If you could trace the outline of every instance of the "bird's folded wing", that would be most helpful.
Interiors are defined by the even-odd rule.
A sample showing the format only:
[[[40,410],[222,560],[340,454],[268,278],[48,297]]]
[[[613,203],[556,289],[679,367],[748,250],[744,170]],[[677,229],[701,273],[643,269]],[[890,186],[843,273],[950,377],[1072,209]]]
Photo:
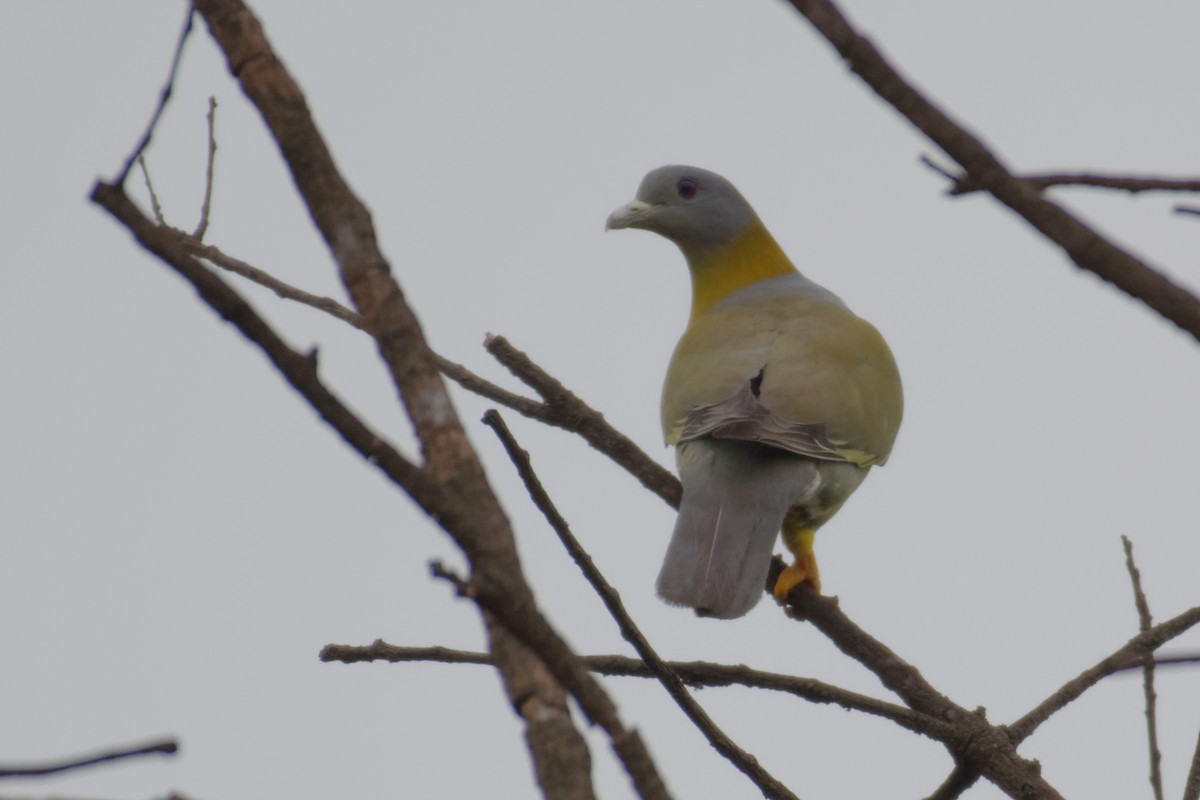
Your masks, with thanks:
[[[877,455],[852,448],[848,442],[830,440],[825,423],[793,423],[781,418],[762,405],[755,390],[758,379],[746,382],[740,391],[723,401],[694,409],[687,414],[679,440],[686,441],[704,437],[757,442],[820,460],[843,461],[865,466],[877,461]]]
[[[720,307],[694,321],[677,346],[663,391],[663,425],[668,444],[703,437],[755,441],[814,458],[865,465],[885,462],[902,416],[903,402],[898,372],[890,352],[875,328],[840,306],[810,297],[784,293],[755,297],[752,301]]]

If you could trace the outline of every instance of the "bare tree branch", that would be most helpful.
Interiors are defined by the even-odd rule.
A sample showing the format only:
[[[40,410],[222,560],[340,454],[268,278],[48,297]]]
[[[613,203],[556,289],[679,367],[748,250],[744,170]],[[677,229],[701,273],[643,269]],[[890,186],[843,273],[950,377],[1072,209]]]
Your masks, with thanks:
[[[326,296],[319,296],[297,288],[278,279],[266,272],[245,262],[228,255],[212,245],[205,244],[194,237],[179,231],[181,245],[191,254],[204,259],[221,268],[250,280],[273,291],[279,297],[301,303],[325,312],[360,330],[366,330],[359,315],[333,299]]]
[[[1155,176],[1118,175],[1084,172],[1073,173],[1065,172],[1046,172],[1015,175],[1015,177],[1041,190],[1058,186],[1077,186],[1109,189],[1127,192],[1131,194],[1154,191],[1185,192],[1200,192],[1200,178],[1174,178]],[[927,156],[921,156],[921,162],[934,171],[951,181],[953,185],[946,192],[954,197],[984,190],[969,174],[956,174],[937,164]]]
[[[117,186],[124,184],[133,165],[143,154],[150,143],[154,132],[172,94],[180,65],[185,45],[193,29],[193,7],[189,4],[182,29],[175,49],[167,80],[160,94],[159,101],[142,136],[133,150],[127,158],[114,181]]]
[[[125,225],[145,249],[156,255],[189,281],[201,296],[220,316],[234,324],[245,337],[259,346],[285,378],[346,442],[405,491],[448,531],[470,524],[471,505],[442,490],[442,485],[423,469],[411,463],[359,419],[323,385],[317,373],[315,359],[292,350],[240,296],[186,251],[183,241],[187,234],[155,225],[138,211],[119,187],[98,183],[91,198]],[[561,708],[562,714],[548,720],[527,703],[516,708],[525,718],[529,742],[551,742],[552,748],[532,751],[539,776],[563,772],[564,742],[574,741],[571,781],[545,790],[548,797],[585,800],[592,796],[590,781],[590,757],[577,731],[565,732],[558,722],[569,718],[559,685],[550,679],[541,657],[529,652],[489,616],[484,618],[509,698],[528,696],[530,683],[544,692],[536,697],[540,707]],[[622,757],[634,763],[630,772],[641,772],[647,765],[637,763],[639,742],[629,745],[627,732],[619,730]],[[558,738],[537,736],[533,729],[543,722],[554,725]],[[531,600],[524,614],[538,614]],[[550,684],[554,687],[553,695],[544,694]],[[574,791],[582,783],[587,790]]]
[[[1093,273],[1141,301],[1200,341],[1200,300],[1160,272],[1114,244],[1056,204],[1045,198],[1038,188],[1013,175],[977,137],[926,98],[882,56],[872,43],[853,27],[832,0],[788,0],[824,36],[855,73],[964,169],[972,182],[1025,219],[1034,228],[1061,247],[1076,265]]]
[[[1030,800],[1037,798],[1060,800],[1061,796],[1041,775],[1037,764],[1019,756],[1005,729],[989,724],[980,710],[972,712],[956,704],[929,684],[917,669],[855,624],[841,611],[837,599],[818,595],[805,584],[792,591],[787,600],[794,614],[816,626],[843,652],[875,673],[884,685],[898,695],[914,710],[954,725],[959,733],[958,741],[946,743],[960,768],[968,775],[976,770],[1012,797]],[[782,560],[775,557],[768,582],[772,583],[784,566]]]
[[[204,18],[247,97],[257,106],[280,149],[313,219],[338,264],[341,278],[379,349],[421,445],[424,464],[419,468],[400,460],[410,479],[400,484],[455,540],[471,561],[473,597],[489,612],[485,617],[493,643],[512,634],[524,647],[503,649],[517,657],[531,656],[524,672],[545,665],[559,683],[577,699],[586,716],[604,729],[642,797],[668,797],[665,787],[639,736],[624,726],[608,696],[539,611],[522,574],[510,527],[458,420],[418,324],[378,248],[369,213],[342,178],[316,128],[300,90],[267,43],[257,19],[239,0],[197,0],[195,8]],[[167,246],[117,186],[98,185],[92,195],[137,234],[140,241],[182,272],[205,295],[203,287],[213,290],[205,299],[228,303],[231,297],[247,309],[239,297],[180,248]],[[583,739],[572,729],[577,752],[586,749]],[[255,314],[259,334],[272,333]],[[547,751],[533,757],[556,757]]]
[[[659,465],[627,437],[608,424],[603,415],[591,408],[535,363],[524,353],[516,349],[504,337],[492,336],[485,341],[485,348],[513,374],[537,392],[545,402],[549,412],[540,421],[577,433],[593,447],[606,455],[635,477],[645,486],[674,508],[678,508],[682,490],[678,480],[668,471]]]
[[[679,490],[675,479],[635,446],[624,450],[621,443],[629,441],[609,426],[602,417],[501,337],[489,337],[486,344],[511,371],[550,400],[541,402],[509,392],[486,381],[457,364],[437,356],[439,368],[469,390],[512,407],[527,416],[544,421],[555,417],[557,426],[583,435],[580,426],[590,432],[589,442],[634,473],[649,476],[643,483],[654,483],[667,488],[657,493],[667,499]],[[214,248],[193,242],[186,242],[189,249],[223,266],[271,288],[283,297],[308,304],[335,315],[352,325],[361,326],[357,315],[328,298],[318,298],[281,282],[262,271],[224,255]],[[952,777],[932,796],[944,800],[958,796],[979,777],[981,771],[958,768]],[[900,724],[943,741],[949,741],[938,731],[897,720]],[[1158,657],[1156,663],[1192,663],[1197,657]],[[1140,662],[1127,668],[1141,668]],[[680,675],[689,681],[690,675]],[[918,719],[930,719],[925,714]]]
[[[1143,677],[1150,771],[1149,778],[1156,800],[1163,800],[1163,791],[1161,771],[1161,752],[1158,745],[1156,702],[1157,697],[1154,682],[1154,658],[1152,653],[1147,653],[1142,657],[1143,669]],[[1126,558],[1126,567],[1130,576],[1136,609],[1138,614],[1140,631],[1144,633],[1152,627],[1153,623],[1147,600],[1141,585],[1140,573],[1134,561],[1132,542],[1124,534],[1121,538]]]
[[[941,741],[955,738],[952,725],[901,706],[812,679],[753,669],[744,665],[726,665],[699,661],[685,662],[669,661],[665,664],[687,685],[697,688],[738,686],[784,692],[815,703],[837,705],[890,720],[913,732]],[[451,664],[487,665],[493,663],[489,654],[439,647],[403,647],[378,640],[367,646],[327,645],[320,652],[321,660],[348,663],[375,661],[399,662],[430,661]],[[643,660],[619,655],[593,655],[581,657],[591,670],[609,676],[655,678],[655,674]]]
[[[1163,644],[1180,635],[1200,623],[1200,607],[1194,607],[1139,634],[1113,653],[1065,684],[1053,694],[1017,721],[1007,727],[1014,742],[1019,743],[1029,736],[1052,715],[1082,695],[1085,691],[1105,677],[1124,669],[1141,667],[1146,653],[1151,653]]]
[[[84,767],[148,755],[175,755],[178,751],[178,743],[174,740],[163,740],[151,744],[130,748],[123,748],[49,764],[16,766],[10,765],[0,765],[0,778],[20,778],[37,777],[60,773]]]
[[[209,225],[214,178],[215,157],[217,150],[217,144],[215,134],[215,115],[217,104],[215,97],[209,96],[209,109],[206,116],[208,128],[208,142],[205,190],[201,208],[200,218],[196,229],[192,235],[198,241],[202,241]]]
[[[166,225],[165,216],[156,191],[153,185],[150,173],[145,159],[144,154],[138,154],[136,161],[142,172],[146,188],[150,199],[152,212],[156,221],[160,225]]]
[[[622,634],[685,714],[707,739],[712,747],[752,781],[766,797],[781,800],[797,800],[796,795],[760,765],[756,758],[736,744],[711,718],[687,690],[679,676],[666,664],[648,642],[628,613],[616,592],[596,567],[590,556],[578,541],[557,509],[535,473],[528,453],[520,447],[497,411],[491,409],[482,419],[496,434],[516,468],[534,503],[541,512],[587,580],[600,597]]]
[[[608,424],[601,413],[594,410],[501,336],[488,336],[484,343],[489,352],[517,377],[536,390],[544,400],[540,401],[503,389],[458,364],[433,352],[438,369],[447,377],[469,391],[510,408],[527,417],[580,435],[595,448],[608,456],[652,491],[674,507],[678,506],[681,488],[677,479],[623,434]],[[325,312],[361,330],[366,330],[361,317],[332,298],[316,295],[291,285],[266,272],[179,231],[183,245],[190,253],[271,290],[281,298],[301,303]]]

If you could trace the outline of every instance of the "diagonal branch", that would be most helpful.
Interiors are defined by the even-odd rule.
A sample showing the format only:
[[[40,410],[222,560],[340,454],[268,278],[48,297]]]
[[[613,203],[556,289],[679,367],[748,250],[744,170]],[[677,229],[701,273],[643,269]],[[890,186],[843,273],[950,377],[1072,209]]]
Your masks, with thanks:
[[[495,432],[515,466],[533,501],[557,535],[565,548],[600,597],[622,634],[681,709],[706,738],[712,747],[752,781],[766,797],[782,800],[797,800],[796,796],[782,783],[761,766],[755,757],[741,748],[721,730],[687,690],[679,676],[666,664],[651,646],[624,607],[617,593],[606,580],[573,534],[534,472],[529,455],[517,443],[498,412],[492,410],[485,414],[483,420]]]
[[[1200,606],[1188,610],[1137,635],[1117,650],[1067,683],[1036,707],[1007,728],[1014,742],[1019,743],[1029,736],[1052,715],[1079,697],[1088,689],[1109,675],[1125,669],[1142,667],[1144,656],[1152,653],[1159,647],[1200,623]]]
[[[516,349],[504,337],[490,336],[485,342],[485,348],[515,376],[532,388],[543,398],[548,413],[541,421],[578,434],[593,447],[606,455],[635,477],[647,488],[674,508],[678,508],[682,491],[679,481],[668,471],[659,465],[627,437],[608,424],[601,413],[593,409],[535,363],[524,353]]]
[[[353,311],[329,297],[316,295],[293,286],[275,277],[269,273],[225,253],[213,245],[205,244],[194,236],[180,231],[182,245],[191,254],[271,290],[279,297],[301,303],[325,312],[360,330],[365,330],[361,317]]]
[[[292,350],[243,298],[189,254],[184,244],[186,233],[155,225],[140,212],[119,187],[100,183],[93,190],[92,199],[125,225],[143,246],[190,282],[204,301],[258,347],[318,414],[352,447],[399,486],[452,535],[480,536],[473,504],[445,490],[427,471],[411,463],[367,426],[321,383],[314,358]],[[591,798],[590,761],[584,741],[573,727],[559,724],[570,717],[561,691],[559,674],[572,668],[561,664],[552,681],[544,665],[547,652],[560,656],[566,647],[540,615],[516,564],[515,572],[502,572],[492,580],[510,588],[510,600],[526,600],[518,609],[500,626],[489,616],[484,616],[496,661],[510,698],[528,697],[536,689],[538,707],[523,704],[517,709],[527,721],[526,733],[539,774],[558,774],[566,788],[559,792],[543,786],[549,798]],[[579,705],[599,719],[644,797],[666,797],[656,770],[638,737],[622,727],[610,700],[597,688],[601,698],[587,694]],[[472,562],[479,573],[515,568],[498,559],[481,564]],[[531,644],[506,631],[514,626],[536,641]],[[537,734],[547,724],[557,731],[553,741]],[[561,712],[556,715],[543,713],[547,708]],[[547,745],[541,749],[531,746],[536,742]]]
[[[960,739],[948,744],[957,764],[972,781],[971,773],[982,774],[1010,796],[1016,798],[1040,798],[1061,800],[1061,796],[1041,775],[1037,764],[1020,756],[1004,728],[990,725],[981,712],[971,712],[949,700],[924,679],[918,670],[855,624],[841,611],[837,599],[819,595],[803,585],[787,597],[793,611],[819,629],[844,653],[867,667],[890,689],[895,692],[914,710],[950,723],[958,729]],[[768,583],[772,583],[783,566],[782,560],[776,557]]]
[[[149,145],[159,121],[172,95],[185,47],[193,28],[194,16],[193,8],[189,5],[173,56],[167,80],[160,94],[159,100],[148,124],[137,144],[128,156],[116,178],[113,183],[119,186],[124,184],[133,166],[142,156]]]
[[[1036,187],[1013,175],[977,137],[926,98],[886,60],[875,46],[853,27],[832,0],[789,0],[790,4],[824,36],[856,74],[964,169],[971,182],[1010,208],[1051,241],[1055,242],[1077,266],[1092,272],[1140,301],[1200,340],[1200,300],[1157,270],[1114,244],[1056,204],[1046,199]]]

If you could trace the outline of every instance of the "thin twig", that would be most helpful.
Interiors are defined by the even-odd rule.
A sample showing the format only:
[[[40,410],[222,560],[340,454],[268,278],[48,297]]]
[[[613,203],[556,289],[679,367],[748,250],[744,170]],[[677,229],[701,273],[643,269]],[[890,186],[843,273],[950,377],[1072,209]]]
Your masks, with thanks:
[[[904,707],[812,679],[753,669],[744,665],[729,665],[698,661],[686,662],[671,661],[666,664],[685,684],[697,688],[737,686],[783,692],[815,703],[836,705],[890,720],[913,732],[941,741],[955,738],[952,725]],[[380,640],[364,646],[326,645],[320,652],[320,660],[347,663],[382,661],[394,663],[427,661],[455,664],[489,665],[493,662],[489,654],[441,647],[409,647],[392,645]],[[657,677],[648,665],[639,659],[616,655],[581,656],[589,668],[600,674],[611,676],[649,678]]]
[[[681,490],[678,480],[627,437],[608,423],[600,412],[594,410],[501,336],[487,336],[485,348],[514,375],[537,391],[545,399],[541,401],[512,392],[486,380],[457,363],[435,353],[433,357],[440,372],[467,390],[505,406],[529,418],[578,434],[593,447],[604,453],[673,507],[678,507]],[[180,231],[185,248],[215,265],[268,288],[280,297],[319,309],[365,332],[365,326],[360,315],[329,297],[319,296],[293,286],[254,266],[235,258]]]
[[[107,751],[95,755],[80,757],[57,763],[33,766],[0,766],[0,778],[11,777],[27,778],[54,774],[102,763],[155,754],[174,755],[179,750],[176,740],[164,740],[147,745]]]
[[[573,534],[534,472],[529,455],[518,444],[498,412],[490,409],[483,417],[483,422],[493,429],[515,466],[533,501],[558,536],[562,544],[595,590],[616,622],[623,637],[628,641],[689,719],[693,722],[714,748],[752,781],[766,797],[782,800],[797,800],[796,795],[758,763],[755,757],[741,748],[721,730],[691,695],[680,678],[653,649],[627,612],[617,593],[606,580]]]
[[[457,596],[467,598],[473,595],[469,582],[456,572],[447,567],[440,561],[435,560],[431,562],[429,566],[431,576],[447,582],[454,587]]]
[[[551,412],[540,420],[576,433],[596,449],[605,454],[637,479],[647,488],[674,508],[678,508],[682,491],[678,479],[656,462],[626,436],[608,424],[601,413],[593,409],[501,336],[489,336],[485,341],[485,349],[513,374],[540,395]]]
[[[140,168],[143,175],[145,184],[151,201],[152,212],[156,221],[159,225],[166,226],[166,222],[164,213],[155,189],[152,183],[151,177],[143,154],[139,154],[137,158],[137,163]]]
[[[1062,686],[1045,700],[1018,720],[1008,726],[1009,733],[1015,743],[1020,743],[1055,713],[1079,697],[1087,690],[1104,678],[1120,670],[1142,666],[1144,654],[1153,652],[1159,647],[1200,623],[1200,607],[1194,607],[1145,631],[1132,638],[1124,645]]]
[[[1186,192],[1200,192],[1200,178],[1173,178],[1154,176],[1118,175],[1083,172],[1076,173],[1060,172],[1017,174],[1012,176],[1042,190],[1058,186],[1076,186],[1109,189],[1127,192],[1132,194],[1155,191]],[[983,191],[983,187],[968,174],[956,174],[938,164],[932,158],[922,155],[920,161],[925,165],[950,181],[952,185],[947,194],[957,196]]]
[[[1188,775],[1185,784],[1182,800],[1200,800],[1200,735],[1198,735],[1197,741]]]
[[[1182,215],[1187,215],[1200,216],[1200,207],[1182,206],[1175,206],[1173,209],[1174,213]]]
[[[194,236],[180,231],[182,242],[188,252],[203,258],[210,263],[269,289],[282,299],[293,301],[324,312],[365,333],[365,326],[359,314],[332,298],[311,293],[279,279],[268,272],[227,254],[216,247],[202,242]],[[513,409],[525,416],[544,421],[554,413],[547,404],[506,390],[482,378],[461,365],[434,353],[434,357],[440,372],[467,390]]]
[[[215,113],[217,106],[215,96],[209,96],[209,109],[207,114],[208,144],[205,191],[198,225],[193,235],[198,241],[202,241],[209,225],[214,177],[214,168],[217,145],[215,134]]]
[[[123,185],[135,161],[142,155],[148,146],[158,123],[172,94],[184,48],[193,28],[194,12],[192,4],[188,2],[184,24],[177,43],[166,83],[162,89],[158,103],[142,136],[133,150],[129,155],[113,183],[118,186]]]
[[[1181,654],[1179,655],[1156,656],[1152,660],[1155,667],[1161,667],[1182,666],[1200,664],[1200,655],[1192,654]],[[1115,672],[1127,671],[1144,668],[1144,664],[1138,664],[1119,670]]]
[[[180,242],[186,251],[230,272],[236,274],[273,291],[277,296],[315,308],[333,316],[360,330],[365,330],[361,317],[355,312],[330,297],[316,295],[297,288],[252,265],[226,254],[214,246],[205,244],[182,231],[178,231]]]
[[[922,154],[918,159],[920,163],[947,180],[954,184],[958,183],[962,178],[962,176],[953,172],[940,164],[927,154]]]
[[[1158,745],[1154,660],[1153,653],[1147,653],[1142,657],[1144,682],[1145,714],[1147,726],[1149,761],[1149,778],[1156,800],[1164,800],[1161,770],[1161,752]],[[1132,542],[1122,534],[1121,539],[1125,554],[1127,570],[1129,574],[1139,621],[1139,629],[1143,634],[1153,626],[1151,613],[1141,584],[1140,573],[1134,561]]]

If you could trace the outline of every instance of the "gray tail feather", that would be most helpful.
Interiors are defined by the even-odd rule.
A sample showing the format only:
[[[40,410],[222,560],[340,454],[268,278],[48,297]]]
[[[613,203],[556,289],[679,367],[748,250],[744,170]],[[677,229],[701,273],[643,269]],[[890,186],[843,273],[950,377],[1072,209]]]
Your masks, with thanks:
[[[763,594],[774,543],[789,507],[816,476],[808,459],[765,457],[760,446],[701,439],[681,445],[677,455],[684,489],[679,515],[657,582],[658,594],[669,603],[693,607],[701,615],[723,618],[737,618],[751,611]]]

